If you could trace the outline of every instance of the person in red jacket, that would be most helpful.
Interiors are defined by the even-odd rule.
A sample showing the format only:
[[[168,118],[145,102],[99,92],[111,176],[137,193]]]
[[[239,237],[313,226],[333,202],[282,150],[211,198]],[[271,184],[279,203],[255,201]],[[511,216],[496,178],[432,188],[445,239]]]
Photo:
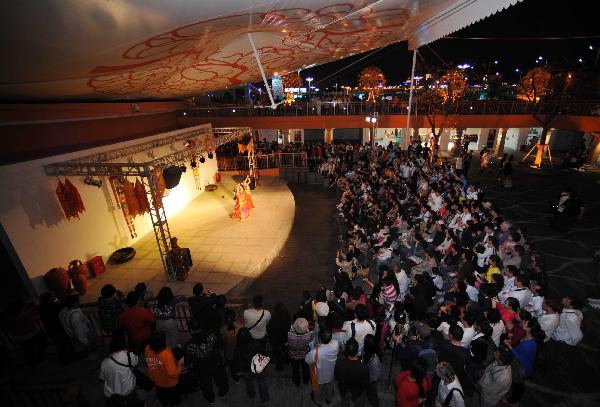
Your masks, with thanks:
[[[139,305],[139,295],[133,291],[128,293],[126,303],[130,308],[122,313],[119,318],[119,327],[127,332],[130,350],[137,354],[141,354],[144,350],[146,344],[155,325],[155,316],[151,311]]]
[[[427,362],[421,358],[418,358],[412,366],[407,370],[402,371],[398,373],[395,379],[396,391],[396,407],[416,407],[421,405],[426,399],[426,394],[431,388],[431,381],[427,375]]]

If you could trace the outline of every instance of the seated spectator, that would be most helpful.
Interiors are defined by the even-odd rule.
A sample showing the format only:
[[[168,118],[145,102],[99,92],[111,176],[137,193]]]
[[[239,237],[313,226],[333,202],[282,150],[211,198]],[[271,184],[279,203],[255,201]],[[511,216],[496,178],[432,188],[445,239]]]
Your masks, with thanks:
[[[552,338],[556,341],[563,342],[574,347],[582,340],[583,336],[580,326],[584,316],[580,310],[580,302],[576,297],[570,296],[564,296],[561,301],[563,308],[560,314],[559,323],[554,332]]]

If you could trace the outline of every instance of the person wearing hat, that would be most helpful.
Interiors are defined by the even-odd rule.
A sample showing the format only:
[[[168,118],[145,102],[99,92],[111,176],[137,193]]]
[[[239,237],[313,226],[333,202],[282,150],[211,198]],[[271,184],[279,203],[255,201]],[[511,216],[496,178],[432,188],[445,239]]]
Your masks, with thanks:
[[[291,360],[292,376],[292,380],[296,386],[300,386],[300,371],[302,375],[302,380],[306,385],[309,381],[310,377],[308,365],[304,360],[309,350],[309,344],[312,338],[312,333],[309,329],[308,321],[304,318],[300,317],[295,320],[288,333],[288,354]]]
[[[228,392],[228,380],[223,360],[221,354],[218,349],[218,337],[210,323],[204,323],[200,320],[192,319],[188,324],[192,338],[184,347],[184,358],[187,372],[197,379],[201,390],[208,403],[215,403],[215,395],[213,389],[213,380],[217,387],[219,397],[224,398]]]

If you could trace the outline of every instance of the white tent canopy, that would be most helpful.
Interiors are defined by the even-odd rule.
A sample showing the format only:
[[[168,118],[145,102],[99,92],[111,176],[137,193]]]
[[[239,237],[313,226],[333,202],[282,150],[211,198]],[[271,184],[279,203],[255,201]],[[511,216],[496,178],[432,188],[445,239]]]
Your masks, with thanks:
[[[0,97],[5,100],[28,100],[176,98],[261,80],[261,75],[247,35],[251,33],[266,75],[293,71],[317,64],[321,64],[408,39],[411,50],[447,35],[522,0],[362,0],[350,2],[318,0],[217,0],[125,0],[117,1],[95,0],[5,0],[0,21],[0,35],[4,57],[0,69]]]

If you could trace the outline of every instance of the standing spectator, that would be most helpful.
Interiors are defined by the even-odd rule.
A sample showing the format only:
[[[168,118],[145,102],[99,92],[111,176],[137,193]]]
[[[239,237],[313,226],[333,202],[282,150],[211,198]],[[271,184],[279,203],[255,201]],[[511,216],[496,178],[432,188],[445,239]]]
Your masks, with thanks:
[[[446,362],[451,365],[454,373],[458,376],[459,380],[463,379],[465,376],[465,366],[470,355],[468,350],[462,347],[461,343],[463,336],[463,329],[459,326],[455,324],[451,324],[448,330],[448,334],[444,333],[445,341],[442,342],[439,347],[438,360],[441,362]]]
[[[436,404],[437,406],[460,407],[465,407],[464,394],[461,385],[451,365],[445,362],[440,362],[436,368],[436,373],[441,380],[438,388]]]
[[[346,343],[350,338],[354,338],[358,344],[358,355],[362,354],[364,343],[364,339],[367,334],[371,334],[374,335],[376,330],[376,326],[374,322],[368,319],[368,312],[366,306],[360,302],[355,309],[356,318],[351,321],[346,321],[343,326],[346,333]]]
[[[122,293],[118,292],[112,284],[105,284],[101,290],[101,296],[98,300],[98,316],[102,327],[107,334],[111,334],[116,328],[117,330],[119,316],[123,309],[123,297]]]
[[[217,297],[208,290],[206,294],[202,283],[196,283],[193,287],[193,296],[187,299],[193,319],[201,321],[204,327],[206,326],[206,322],[209,322],[212,315],[213,309],[212,309]]]
[[[133,373],[132,368],[137,366],[139,361],[138,356],[128,351],[125,337],[121,334],[114,334],[110,343],[110,350],[111,354],[102,362],[100,369],[100,378],[104,383],[104,394],[106,398],[110,398],[114,395],[126,397],[131,395],[135,395],[136,379]]]
[[[184,358],[187,370],[192,374],[192,376],[199,379],[199,384],[203,395],[209,404],[215,403],[215,395],[213,389],[213,380],[216,385],[218,390],[218,395],[221,399],[226,396],[229,389],[228,384],[227,376],[223,360],[218,348],[218,337],[212,326],[209,322],[203,322],[208,325],[203,326],[201,321],[193,319],[188,324],[192,338],[184,347]]]
[[[128,293],[126,300],[129,309],[121,314],[119,320],[119,327],[123,329],[127,332],[129,343],[129,349],[137,354],[141,354],[144,350],[155,323],[155,318],[153,313],[139,304],[139,297],[137,293],[133,291]]]
[[[155,385],[156,395],[160,403],[164,406],[178,406],[181,401],[181,394],[177,385],[182,368],[174,356],[171,349],[167,347],[166,336],[162,330],[152,332],[145,350],[145,358],[149,376]]]
[[[260,344],[252,338],[248,328],[243,327],[239,330],[234,357],[234,363],[236,366],[236,370],[240,372],[245,385],[247,397],[253,400],[256,394],[255,383],[256,382],[262,403],[267,403],[269,400],[268,386],[263,372],[259,373],[255,373],[251,371],[251,364],[254,356],[260,353]]]
[[[570,296],[564,296],[561,301],[563,308],[562,312],[560,314],[559,323],[552,337],[556,341],[563,342],[574,347],[582,340],[583,336],[580,326],[584,316],[580,310],[580,303],[577,298]]]
[[[264,354],[266,347],[266,342],[267,326],[271,318],[271,313],[267,310],[263,309],[263,298],[260,294],[253,297],[253,307],[244,311],[243,315],[244,321],[244,325],[248,330],[252,339],[258,342],[260,351]]]
[[[180,345],[180,341],[176,316],[176,304],[184,299],[184,297],[180,296],[175,297],[170,287],[164,286],[159,292],[156,299],[157,300],[153,310],[156,320],[156,328],[161,331],[165,332],[168,347],[173,348]]]
[[[40,295],[40,301],[37,310],[45,331],[48,336],[54,343],[56,347],[59,359],[62,364],[67,364],[72,359],[72,350],[69,344],[69,339],[66,334],[58,317],[59,313],[63,306],[58,300],[54,294],[50,292],[45,292]]]
[[[352,399],[355,407],[361,407],[365,406],[367,392],[369,385],[369,367],[361,363],[358,352],[359,348],[358,342],[354,337],[347,340],[345,347],[345,353],[346,357],[337,361],[334,372],[334,375],[337,381],[341,397],[341,406],[349,406]]]
[[[284,369],[284,364],[286,364],[287,355],[286,354],[285,346],[287,342],[289,328],[291,324],[291,317],[289,312],[283,303],[279,303],[274,306],[272,316],[267,326],[267,332],[272,351],[276,369],[280,371]]]
[[[233,362],[238,332],[242,327],[241,322],[236,319],[236,313],[232,310],[227,310],[225,314],[225,323],[220,330],[220,338],[226,363],[230,366],[230,373],[233,380],[237,385],[240,381],[239,372],[236,371]]]
[[[479,382],[480,393],[481,397],[481,407],[495,407],[507,395],[511,388],[512,378],[511,366],[513,359],[512,353],[505,348],[503,348],[494,352],[494,360],[485,370]]]
[[[74,341],[73,345],[75,353],[79,351],[86,352],[92,351],[96,344],[96,334],[92,325],[87,316],[84,314],[79,306],[79,295],[71,295],[65,299],[65,307],[59,313],[59,319],[67,336]]]
[[[319,342],[316,347],[307,354],[304,361],[309,365],[316,363],[318,386],[317,390],[312,393],[311,397],[314,403],[321,406],[323,403],[330,404],[334,397],[334,372],[339,349],[339,345],[336,340],[332,339],[332,332],[326,329],[322,329],[319,333]]]
[[[426,399],[427,392],[431,389],[431,381],[427,374],[427,362],[419,357],[409,368],[398,373],[395,378],[396,394],[396,407],[415,407],[422,406]]]
[[[15,342],[23,349],[25,358],[29,367],[36,368],[43,365],[46,346],[46,337],[38,325],[36,320],[38,316],[35,305],[31,303],[26,303],[20,300],[11,303],[8,308],[9,314],[11,318],[12,332]]]
[[[288,353],[291,359],[292,379],[296,386],[300,386],[300,372],[304,383],[307,384],[310,378],[308,366],[304,361],[305,358],[309,350],[309,343],[312,338],[312,333],[309,329],[308,321],[304,318],[297,318],[294,323],[290,328],[288,334]]]
[[[362,362],[368,366],[369,370],[369,386],[367,390],[367,397],[372,407],[379,407],[378,389],[378,385],[381,374],[382,365],[381,365],[379,345],[374,335],[369,334],[365,336],[364,345],[364,350],[362,358]]]

